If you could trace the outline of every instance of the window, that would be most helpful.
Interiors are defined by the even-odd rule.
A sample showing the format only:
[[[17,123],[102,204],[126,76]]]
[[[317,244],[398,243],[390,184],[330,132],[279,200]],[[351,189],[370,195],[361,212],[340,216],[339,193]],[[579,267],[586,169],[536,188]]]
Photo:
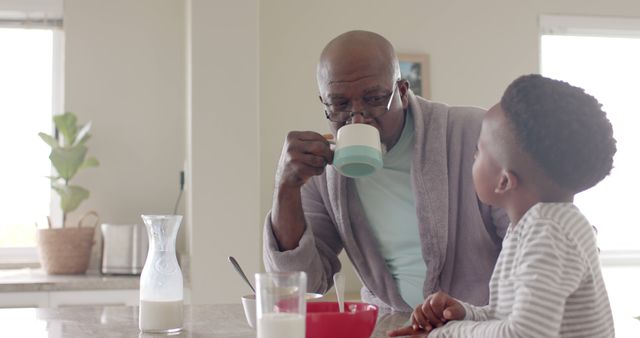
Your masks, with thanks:
[[[582,88],[599,100],[611,121],[617,143],[617,152],[614,158],[614,168],[609,176],[593,188],[576,195],[575,203],[587,217],[598,228],[598,244],[601,250],[604,277],[612,306],[617,334],[621,337],[637,337],[640,332],[640,322],[632,317],[640,315],[640,293],[637,286],[640,275],[640,227],[638,223],[636,192],[640,190],[640,158],[637,147],[640,143],[640,117],[636,100],[640,76],[640,20],[546,16],[541,18],[541,73],[545,76],[566,81]]]
[[[0,153],[2,157],[0,172],[3,182],[3,188],[0,197],[3,212],[0,218],[0,264],[36,261],[35,243],[36,225],[46,228],[47,218],[51,213],[51,202],[52,194],[47,176],[51,176],[52,170],[48,157],[49,147],[37,136],[38,132],[52,133],[52,117],[54,112],[58,112],[61,100],[62,32],[55,26],[60,21],[40,22],[28,22],[23,19],[5,19],[0,12],[0,44],[2,52],[0,56],[0,84],[0,115],[2,119],[0,126]]]

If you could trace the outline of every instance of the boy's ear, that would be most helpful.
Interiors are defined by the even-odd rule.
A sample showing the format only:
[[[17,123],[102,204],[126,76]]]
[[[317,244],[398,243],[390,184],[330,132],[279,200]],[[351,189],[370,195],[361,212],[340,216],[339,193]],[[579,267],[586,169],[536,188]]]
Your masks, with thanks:
[[[501,173],[500,173],[498,185],[495,190],[495,193],[499,194],[503,194],[513,190],[519,185],[519,180],[517,176],[512,170],[502,169]]]

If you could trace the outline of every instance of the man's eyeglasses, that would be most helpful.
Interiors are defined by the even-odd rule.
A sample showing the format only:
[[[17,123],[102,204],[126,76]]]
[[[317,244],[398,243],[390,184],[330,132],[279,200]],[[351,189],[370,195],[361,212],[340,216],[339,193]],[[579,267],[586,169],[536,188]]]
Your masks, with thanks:
[[[333,122],[340,123],[345,123],[356,114],[360,114],[365,118],[377,118],[389,111],[397,85],[397,81],[395,80],[391,93],[382,95],[376,94],[364,96],[362,99],[365,110],[358,112],[350,110],[350,104],[349,100],[327,103],[323,102],[326,108],[325,113],[326,118]]]

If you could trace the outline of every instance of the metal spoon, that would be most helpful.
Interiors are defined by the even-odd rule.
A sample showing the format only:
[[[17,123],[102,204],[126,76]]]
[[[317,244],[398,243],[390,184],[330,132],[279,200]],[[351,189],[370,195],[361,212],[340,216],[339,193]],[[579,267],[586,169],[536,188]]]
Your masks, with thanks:
[[[251,289],[255,295],[255,290],[251,283],[248,279],[236,260],[233,256],[229,256],[228,259],[234,267],[235,269],[244,280]]]
[[[345,278],[343,274],[339,272],[338,272],[333,275],[333,277],[334,285],[339,307],[339,312],[344,312],[344,294],[345,282]]]

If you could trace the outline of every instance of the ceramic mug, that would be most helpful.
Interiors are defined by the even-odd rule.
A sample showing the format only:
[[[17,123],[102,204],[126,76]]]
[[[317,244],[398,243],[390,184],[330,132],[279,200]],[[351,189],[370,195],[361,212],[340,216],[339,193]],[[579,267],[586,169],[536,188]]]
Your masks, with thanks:
[[[338,129],[333,164],[337,171],[343,175],[349,177],[364,177],[372,174],[383,165],[379,130],[371,125],[358,123],[346,125]]]

